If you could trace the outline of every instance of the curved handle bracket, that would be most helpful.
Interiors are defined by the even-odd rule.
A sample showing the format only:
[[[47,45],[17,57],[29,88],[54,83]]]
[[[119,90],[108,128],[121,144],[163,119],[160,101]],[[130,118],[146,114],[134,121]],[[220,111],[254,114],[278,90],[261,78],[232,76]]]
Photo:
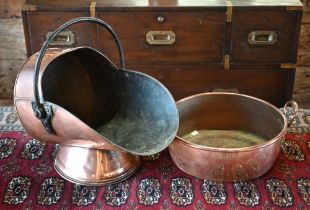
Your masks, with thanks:
[[[32,101],[32,108],[36,117],[37,118],[39,119],[49,134],[54,134],[55,132],[53,128],[52,129],[51,119],[53,115],[53,112],[52,105],[45,103],[44,102],[43,106],[36,102],[37,101]]]

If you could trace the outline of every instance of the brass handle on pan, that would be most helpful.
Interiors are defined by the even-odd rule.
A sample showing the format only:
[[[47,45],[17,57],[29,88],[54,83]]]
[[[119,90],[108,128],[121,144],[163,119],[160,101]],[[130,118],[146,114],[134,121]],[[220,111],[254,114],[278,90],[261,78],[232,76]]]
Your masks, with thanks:
[[[146,41],[151,45],[170,45],[174,43],[176,38],[176,36],[174,32],[172,31],[149,31],[146,35]]]
[[[59,33],[50,44],[50,46],[72,46],[75,42],[75,34],[71,31],[63,31]],[[46,35],[46,41],[49,37],[53,32],[48,32]]]
[[[251,45],[274,45],[276,42],[277,44],[277,35],[276,31],[251,31],[248,35],[248,43]]]
[[[100,25],[104,27],[112,36],[115,42],[119,52],[121,69],[125,69],[124,56],[123,49],[119,40],[116,34],[109,24],[97,18],[89,17],[79,17],[81,18],[76,18],[69,21],[65,23],[58,28],[51,34],[50,34],[48,38],[44,43],[42,47],[37,56],[35,67],[33,82],[34,84],[34,96],[35,100],[32,103],[32,108],[36,117],[41,121],[48,133],[55,133],[53,128],[51,124],[51,119],[53,115],[52,108],[50,104],[45,102],[42,91],[41,87],[39,84],[39,72],[43,57],[47,49],[54,39],[65,29],[72,25],[82,22],[92,22]]]
[[[288,126],[290,126],[294,120],[298,115],[298,104],[294,101],[293,100],[286,102],[286,103],[283,109],[284,114],[286,117],[288,122]],[[291,111],[288,110],[288,107],[291,107]]]

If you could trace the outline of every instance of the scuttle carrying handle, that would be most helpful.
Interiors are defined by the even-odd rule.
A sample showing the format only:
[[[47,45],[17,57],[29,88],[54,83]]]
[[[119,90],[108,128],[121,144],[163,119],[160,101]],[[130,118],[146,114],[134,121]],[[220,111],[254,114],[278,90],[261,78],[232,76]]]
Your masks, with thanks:
[[[117,46],[120,58],[120,69],[125,69],[123,49],[121,45],[120,41],[116,34],[111,27],[111,26],[104,21],[97,18],[89,17],[79,17],[81,18],[76,18],[69,21],[65,23],[54,31],[48,38],[44,43],[42,47],[37,56],[35,67],[35,71],[33,80],[34,88],[34,101],[32,101],[32,108],[36,117],[41,121],[47,132],[51,134],[55,132],[52,126],[51,121],[53,114],[53,112],[51,104],[45,102],[42,91],[41,86],[39,79],[39,72],[43,57],[47,49],[56,36],[60,33],[65,29],[72,25],[82,22],[92,22],[100,25],[104,27],[112,36]]]

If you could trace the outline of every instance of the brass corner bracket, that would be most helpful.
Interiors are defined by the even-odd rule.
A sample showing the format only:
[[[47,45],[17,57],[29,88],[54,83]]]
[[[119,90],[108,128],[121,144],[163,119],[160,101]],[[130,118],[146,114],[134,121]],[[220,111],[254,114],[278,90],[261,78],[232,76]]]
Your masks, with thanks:
[[[23,5],[22,3],[22,11],[37,11],[37,6],[36,5],[32,5],[24,3]]]
[[[90,13],[90,17],[96,17],[96,2],[95,1],[91,1],[89,9]]]
[[[288,6],[285,8],[289,11],[302,11],[303,10],[303,6]]]
[[[232,4],[231,0],[226,0],[227,9],[226,14],[226,22],[232,22],[233,5]]]
[[[280,68],[285,69],[294,69],[298,66],[296,64],[288,63],[282,63],[280,66]]]
[[[230,55],[228,54],[227,53],[224,57],[224,69],[229,70],[230,68]]]

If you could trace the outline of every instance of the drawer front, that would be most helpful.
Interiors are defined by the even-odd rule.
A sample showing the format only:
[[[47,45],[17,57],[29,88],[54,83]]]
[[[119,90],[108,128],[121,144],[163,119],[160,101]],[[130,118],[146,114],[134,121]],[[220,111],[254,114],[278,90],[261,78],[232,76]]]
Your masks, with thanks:
[[[262,11],[235,11],[232,23],[231,54],[233,63],[287,63],[294,62],[295,58],[294,53],[296,50],[294,44],[294,39],[296,32],[297,13],[294,11]]]
[[[53,31],[61,25],[66,22],[74,18],[84,16],[88,16],[89,14],[85,12],[49,12],[27,12],[27,20],[30,46],[31,52],[27,54],[33,54],[40,50],[45,40],[48,33]],[[91,42],[90,35],[90,28],[88,23],[79,23],[68,28],[65,33],[58,37],[56,41],[50,47],[64,47],[64,48],[80,46],[89,46]]]
[[[98,17],[110,24],[120,38],[124,50],[126,63],[131,64],[147,64],[151,65],[162,64],[177,64],[214,63],[221,63],[222,59],[224,40],[225,12],[174,12],[170,13],[166,12],[98,12]],[[118,61],[118,55],[114,44],[109,34],[102,29],[98,29],[98,42],[99,48],[110,58],[114,61]],[[147,33],[150,39],[156,43],[152,43],[147,42]]]
[[[216,91],[233,92],[250,95],[263,99],[279,107],[283,106],[286,101],[290,99],[293,86],[294,70],[248,70],[244,69],[240,70],[222,70],[218,69],[214,70],[198,69],[184,69],[169,67],[165,67],[161,69],[153,69],[151,70],[147,67],[142,67],[136,66],[135,69],[146,73],[156,78],[164,84],[171,92],[176,100],[195,94],[199,93]]]

